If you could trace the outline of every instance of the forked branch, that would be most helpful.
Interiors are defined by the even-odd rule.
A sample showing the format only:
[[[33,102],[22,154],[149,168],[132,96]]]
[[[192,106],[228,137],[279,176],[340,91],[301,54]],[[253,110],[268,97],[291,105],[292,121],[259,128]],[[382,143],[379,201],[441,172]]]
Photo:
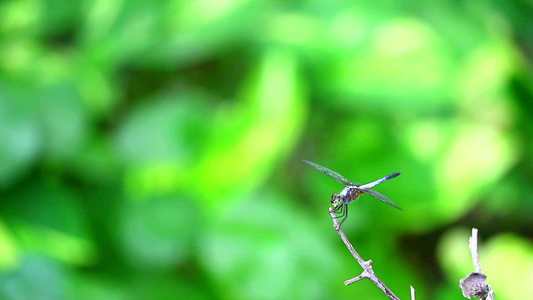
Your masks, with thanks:
[[[351,253],[363,269],[361,274],[351,279],[345,281],[344,284],[348,285],[366,278],[370,280],[379,288],[391,299],[396,300],[400,300],[379,278],[375,273],[372,267],[372,260],[370,259],[367,261],[363,260],[362,258],[354,248],[347,238],[339,224],[335,213],[332,208],[328,208],[333,221],[335,229]],[[411,296],[413,300],[414,300],[414,288],[411,287]]]

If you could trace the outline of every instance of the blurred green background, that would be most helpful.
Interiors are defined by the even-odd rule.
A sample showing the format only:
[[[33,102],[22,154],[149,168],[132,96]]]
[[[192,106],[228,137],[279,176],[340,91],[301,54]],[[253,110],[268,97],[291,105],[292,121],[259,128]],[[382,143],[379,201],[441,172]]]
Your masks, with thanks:
[[[519,1],[331,1],[175,0],[147,1],[99,0],[73,1],[8,0],[0,2],[0,299],[386,299],[379,289],[366,280],[347,287],[342,284],[362,271],[334,231],[328,211],[330,196],[343,186],[300,162],[302,158],[314,161],[357,181],[368,182],[399,170],[404,174],[376,188],[405,210],[401,212],[365,195],[349,206],[351,214],[342,227],[363,258],[373,260],[376,273],[401,299],[409,299],[409,285],[415,286],[418,299],[462,299],[458,281],[474,270],[467,243],[472,227],[479,227],[481,264],[498,299],[527,299],[533,294],[533,44],[532,1]]]

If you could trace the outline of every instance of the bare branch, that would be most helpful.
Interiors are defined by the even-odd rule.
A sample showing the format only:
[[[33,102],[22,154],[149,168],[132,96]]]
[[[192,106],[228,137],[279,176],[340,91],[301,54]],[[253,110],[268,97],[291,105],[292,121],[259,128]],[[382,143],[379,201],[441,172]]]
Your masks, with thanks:
[[[469,240],[469,247],[471,251],[475,272],[470,273],[468,276],[460,280],[460,287],[462,291],[463,296],[469,299],[473,296],[478,298],[482,300],[494,300],[495,294],[487,283],[486,280],[487,276],[482,272],[480,262],[478,250],[478,243],[477,238],[478,230],[474,227],[472,230],[472,235]]]
[[[372,267],[372,260],[365,261],[357,252],[347,238],[339,224],[335,213],[332,208],[328,208],[333,221],[335,228],[342,240],[345,244],[354,257],[363,269],[363,272],[359,275],[351,279],[345,281],[344,284],[348,285],[366,278],[370,280],[379,288],[391,299],[395,300],[399,300],[399,298],[378,278],[374,271]]]
[[[356,282],[366,278],[369,278],[367,274],[363,271],[363,273],[362,274],[355,277],[351,279],[345,281],[344,283],[345,285],[349,285]]]
[[[469,239],[469,247],[471,251],[473,261],[476,272],[481,273],[482,273],[479,257],[477,243],[478,245],[477,238],[478,231],[475,227],[472,230],[472,235]]]

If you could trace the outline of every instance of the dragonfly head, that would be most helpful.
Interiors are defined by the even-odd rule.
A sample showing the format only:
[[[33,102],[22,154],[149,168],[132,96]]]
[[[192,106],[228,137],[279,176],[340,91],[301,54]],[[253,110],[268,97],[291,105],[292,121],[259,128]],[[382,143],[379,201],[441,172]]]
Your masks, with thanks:
[[[338,194],[333,194],[331,198],[331,202],[334,208],[336,208],[340,206],[343,202],[342,197]]]

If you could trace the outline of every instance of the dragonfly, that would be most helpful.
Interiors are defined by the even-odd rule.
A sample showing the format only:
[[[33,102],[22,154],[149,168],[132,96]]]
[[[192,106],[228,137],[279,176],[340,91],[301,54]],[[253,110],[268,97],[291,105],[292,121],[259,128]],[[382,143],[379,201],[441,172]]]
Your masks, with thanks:
[[[334,210],[338,218],[342,218],[339,227],[347,219],[348,213],[348,204],[357,200],[361,194],[368,194],[397,209],[402,210],[401,208],[396,205],[386,196],[371,189],[372,188],[401,174],[401,172],[396,172],[374,181],[363,185],[361,183],[354,181],[350,181],[340,174],[325,167],[310,161],[302,160],[305,163],[317,170],[329,176],[344,185],[345,187],[340,194],[332,194],[331,201]]]

